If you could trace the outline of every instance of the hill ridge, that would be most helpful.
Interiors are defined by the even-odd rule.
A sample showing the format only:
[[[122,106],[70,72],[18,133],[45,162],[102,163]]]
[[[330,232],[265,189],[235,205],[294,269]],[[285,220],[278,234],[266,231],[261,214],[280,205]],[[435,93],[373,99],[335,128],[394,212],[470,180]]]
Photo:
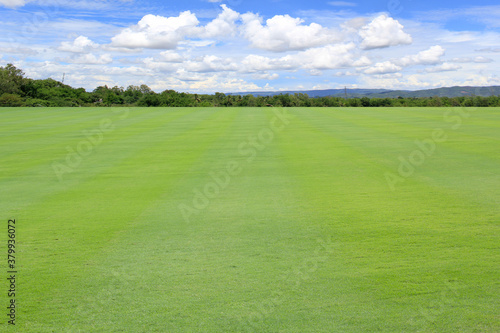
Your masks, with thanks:
[[[345,97],[346,93],[348,98],[365,97],[373,98],[422,97],[431,97],[435,96],[444,97],[477,96],[487,97],[500,95],[500,86],[486,86],[482,87],[476,86],[454,86],[450,87],[446,87],[418,90],[407,90],[375,89],[352,88],[344,89],[305,90],[271,91],[267,92],[263,91],[232,93],[228,93],[228,95],[243,95],[266,96],[272,96],[282,94],[306,94],[310,97],[323,97],[327,96],[340,97]]]

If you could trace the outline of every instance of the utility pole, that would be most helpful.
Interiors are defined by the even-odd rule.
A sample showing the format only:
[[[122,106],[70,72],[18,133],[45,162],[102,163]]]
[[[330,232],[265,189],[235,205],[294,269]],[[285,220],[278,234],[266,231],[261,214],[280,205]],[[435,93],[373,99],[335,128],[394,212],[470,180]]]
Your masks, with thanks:
[[[345,98],[347,101],[347,89],[345,85]]]
[[[62,82],[64,85],[65,74],[66,73],[63,73]]]

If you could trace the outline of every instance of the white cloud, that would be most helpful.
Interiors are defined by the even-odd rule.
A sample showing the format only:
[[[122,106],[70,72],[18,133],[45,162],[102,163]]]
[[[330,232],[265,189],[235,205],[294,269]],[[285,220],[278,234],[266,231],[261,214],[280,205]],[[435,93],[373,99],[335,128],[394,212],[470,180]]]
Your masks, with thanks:
[[[184,58],[182,55],[176,52],[171,50],[167,50],[160,53],[161,57],[161,61],[172,63],[179,63],[183,62]]]
[[[174,63],[166,61],[162,61],[160,57],[160,59],[156,59],[152,57],[147,57],[142,61],[147,69],[155,72],[164,74],[165,73],[170,73],[175,72],[178,68],[179,63]]]
[[[270,81],[271,80],[275,80],[279,78],[279,74],[275,73],[271,74],[269,73],[264,73],[260,74],[256,74],[252,77],[255,79],[260,80],[266,80]]]
[[[361,17],[357,17],[344,22],[340,25],[342,27],[343,31],[349,33],[358,34],[360,29],[367,24],[367,18]]]
[[[236,78],[219,79],[216,75],[210,77],[203,81],[199,81],[191,85],[191,89],[202,90],[209,90],[214,91],[215,87],[217,87],[223,91],[228,92],[232,92],[251,91],[260,90],[260,87],[254,83],[246,82],[245,80]]]
[[[370,65],[371,61],[365,56],[358,57],[354,52],[357,46],[353,43],[349,43],[347,44],[328,45],[323,47],[310,49],[299,53],[292,57],[302,68],[311,69],[320,69],[318,70],[335,69],[349,67],[361,67]]]
[[[453,57],[452,62],[461,63],[488,63],[493,62],[493,59],[488,58],[480,56],[478,56],[473,58],[471,57],[454,58]]]
[[[375,64],[375,65],[365,70],[364,73],[371,75],[376,74],[382,74],[393,73],[401,71],[403,68],[397,65],[396,65],[389,61],[385,61],[385,62]]]
[[[276,68],[270,63],[272,62],[271,58],[265,57],[264,56],[250,54],[250,55],[246,56],[242,61],[242,65],[245,67],[246,71],[250,72],[263,71]]]
[[[371,61],[365,56],[358,56],[355,52],[356,46],[353,42],[346,44],[341,44],[322,46],[324,47],[313,48],[293,54],[277,58],[271,58],[258,55],[248,55],[242,62],[243,67],[246,72],[251,72],[273,70],[290,70],[307,69],[315,73],[319,70],[325,70],[352,67],[361,67],[370,65]]]
[[[251,42],[253,47],[274,52],[281,52],[293,50],[303,50],[308,48],[320,46],[340,41],[340,37],[339,33],[315,23],[308,25],[303,25],[304,21],[299,18],[293,18],[288,15],[277,15],[272,18],[267,20],[265,25],[262,25],[262,18],[256,14],[250,13],[246,13],[241,16],[243,21],[243,35]]]
[[[331,5],[344,6],[330,11],[298,11],[296,17],[280,15],[265,17],[255,12],[241,14],[222,4],[231,2],[214,1],[214,7],[221,5],[217,15],[212,10],[178,13],[167,16],[147,15],[123,26],[117,17],[124,12],[117,7],[121,0],[32,0],[41,6],[59,3],[64,10],[82,8],[84,4],[94,4],[89,11],[99,12],[99,19],[84,15],[62,15],[50,17],[26,35],[19,27],[19,22],[33,14],[19,11],[12,17],[2,17],[1,35],[7,36],[4,42],[0,42],[1,63],[12,62],[25,71],[29,77],[38,78],[54,77],[61,80],[61,73],[70,73],[65,80],[69,84],[92,90],[106,78],[108,85],[146,84],[158,91],[162,89],[176,89],[199,92],[222,91],[263,90],[252,83],[272,80],[275,90],[290,90],[301,85],[307,90],[322,83],[327,86],[395,87],[412,89],[448,85],[498,82],[498,71],[494,65],[500,61],[499,34],[495,31],[448,31],[443,24],[407,19],[399,22],[388,15],[360,16],[353,12],[349,1],[332,1]],[[13,1],[0,0],[0,9],[5,3]],[[134,9],[123,8],[128,14]]]
[[[237,64],[235,64],[233,60],[229,58],[224,58],[218,57],[214,55],[206,55],[197,59],[187,61],[183,64],[183,68],[191,72],[211,72],[232,71],[236,71],[238,68]]]
[[[474,58],[473,62],[478,63],[488,63],[493,62],[493,60],[489,58],[481,57],[483,56],[479,56]]]
[[[405,67],[420,65],[436,65],[441,63],[441,57],[444,55],[445,51],[441,46],[437,45],[413,55],[405,56],[399,59],[395,59],[377,63],[364,71],[365,74],[374,75],[387,74],[399,72]],[[434,72],[449,71],[458,69],[456,65],[448,64],[444,64],[440,67],[434,67],[425,71]]]
[[[385,15],[380,15],[374,19],[360,30],[359,34],[362,39],[361,46],[364,49],[369,49],[382,48],[404,44],[412,44],[412,37],[403,31],[404,27],[396,20]]]
[[[110,54],[104,54],[97,57],[93,54],[82,54],[71,58],[65,59],[66,62],[76,64],[94,64],[99,65],[108,64],[112,62],[113,60]]]
[[[415,55],[406,56],[396,62],[402,66],[425,65],[432,65],[437,64],[441,62],[441,58],[445,53],[445,49],[439,45],[435,45],[426,50],[422,51]]]
[[[34,49],[35,48],[21,47],[10,47],[6,48],[0,47],[0,51],[5,53],[12,54],[17,54],[25,56],[31,56],[38,55],[40,52]]]
[[[447,42],[450,43],[463,43],[470,42],[474,41],[476,37],[475,33],[468,32],[464,32],[458,31],[460,32],[449,32],[442,40]]]
[[[430,73],[426,72],[425,74],[414,74],[406,76],[387,77],[369,76],[362,77],[362,85],[373,88],[400,89],[423,89],[439,87],[464,86],[482,86],[495,85],[500,83],[499,77],[476,74],[469,75],[457,74],[457,77],[451,76],[444,76],[442,72]],[[452,74],[459,72],[451,72]]]
[[[241,62],[242,66],[241,71],[250,73],[271,70],[288,70],[296,68],[296,63],[289,57],[275,58],[275,59],[258,55],[250,54],[244,58]]]
[[[448,63],[443,63],[443,64],[429,68],[426,68],[425,71],[429,73],[433,73],[449,71],[454,71],[458,70],[462,68],[462,66],[454,64]]]
[[[230,9],[225,5],[221,5],[223,12],[218,15],[218,17],[206,25],[202,34],[203,37],[207,38],[211,38],[224,36],[231,35],[235,35],[237,31],[237,27],[235,22],[240,16],[240,14]]]
[[[23,6],[27,3],[26,2],[25,0],[0,0],[0,5],[9,8],[15,8]]]
[[[221,5],[222,11],[217,17],[205,26],[200,26],[199,21],[195,14],[189,11],[182,12],[176,17],[166,17],[148,14],[139,21],[137,25],[126,28],[117,35],[111,39],[113,47],[139,48],[160,49],[173,49],[177,48],[179,44],[190,38],[220,38],[226,36],[233,36],[237,34],[238,28],[235,22],[241,17],[239,13],[229,8],[225,5]],[[200,41],[203,43],[208,41]]]
[[[323,74],[323,72],[317,69],[310,69],[308,72],[310,76],[322,76]]]
[[[489,47],[491,48],[480,49],[476,51],[481,52],[487,52],[496,53],[500,53],[500,48],[493,48]]]
[[[178,75],[174,80],[178,85],[177,89],[188,90],[186,91],[209,92],[213,93],[216,92],[232,92],[255,91],[264,90],[254,83],[238,78],[221,76],[217,74],[206,75],[200,74],[186,76],[185,77],[181,71],[176,74]],[[173,85],[170,83],[167,87],[171,89]]]
[[[148,14],[139,21],[137,25],[124,29],[116,36],[112,38],[112,46],[118,47],[135,48],[170,49],[176,48],[179,42],[189,35],[195,35],[199,22],[195,15],[189,11],[181,12],[178,17],[166,17]]]
[[[96,49],[100,46],[98,44],[93,42],[88,38],[84,36],[79,36],[72,42],[62,42],[60,46],[59,45],[58,50],[68,52],[79,53],[83,53],[87,52],[92,49]]]

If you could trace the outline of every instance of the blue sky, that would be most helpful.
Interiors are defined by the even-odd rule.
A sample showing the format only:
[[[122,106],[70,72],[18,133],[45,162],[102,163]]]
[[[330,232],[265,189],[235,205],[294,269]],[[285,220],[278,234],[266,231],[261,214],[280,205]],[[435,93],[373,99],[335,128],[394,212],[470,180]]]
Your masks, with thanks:
[[[122,86],[146,84],[158,92],[167,89],[203,93],[250,91],[327,89],[344,87],[402,89],[410,90],[459,85],[500,85],[500,5],[495,1],[436,1],[418,0],[351,1],[235,0],[136,1],[132,0],[0,0],[0,67],[12,62],[24,71],[28,77],[61,79],[65,72],[65,83],[91,90],[101,85]]]

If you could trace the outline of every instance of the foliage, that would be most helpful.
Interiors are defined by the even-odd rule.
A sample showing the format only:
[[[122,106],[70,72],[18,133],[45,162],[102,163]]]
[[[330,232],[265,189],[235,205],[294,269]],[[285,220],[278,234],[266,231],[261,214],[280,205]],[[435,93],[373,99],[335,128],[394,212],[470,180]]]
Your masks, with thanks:
[[[23,105],[23,101],[21,97],[15,94],[5,93],[0,96],[0,106],[13,107],[21,106]]]
[[[24,74],[21,69],[17,69],[13,64],[9,64],[5,67],[0,67],[0,95],[6,94],[16,94],[20,93],[21,88],[24,82]]]
[[[36,80],[25,78],[23,71],[8,63],[7,67],[0,67],[0,96],[7,94],[0,102],[0,106],[52,106],[56,107],[91,106],[130,106],[153,107],[230,107],[234,106],[243,107],[264,107],[268,106],[285,107],[451,107],[489,107],[500,106],[500,96],[476,96],[442,97],[437,95],[432,97],[400,97],[395,98],[367,97],[360,97],[346,98],[335,96],[311,97],[304,93],[286,93],[272,96],[236,95],[217,92],[213,95],[178,92],[169,89],[159,93],[154,92],[151,88],[144,84],[137,86],[131,85],[125,89],[117,86],[112,87],[100,86],[89,92],[82,88],[77,89],[52,79]]]

